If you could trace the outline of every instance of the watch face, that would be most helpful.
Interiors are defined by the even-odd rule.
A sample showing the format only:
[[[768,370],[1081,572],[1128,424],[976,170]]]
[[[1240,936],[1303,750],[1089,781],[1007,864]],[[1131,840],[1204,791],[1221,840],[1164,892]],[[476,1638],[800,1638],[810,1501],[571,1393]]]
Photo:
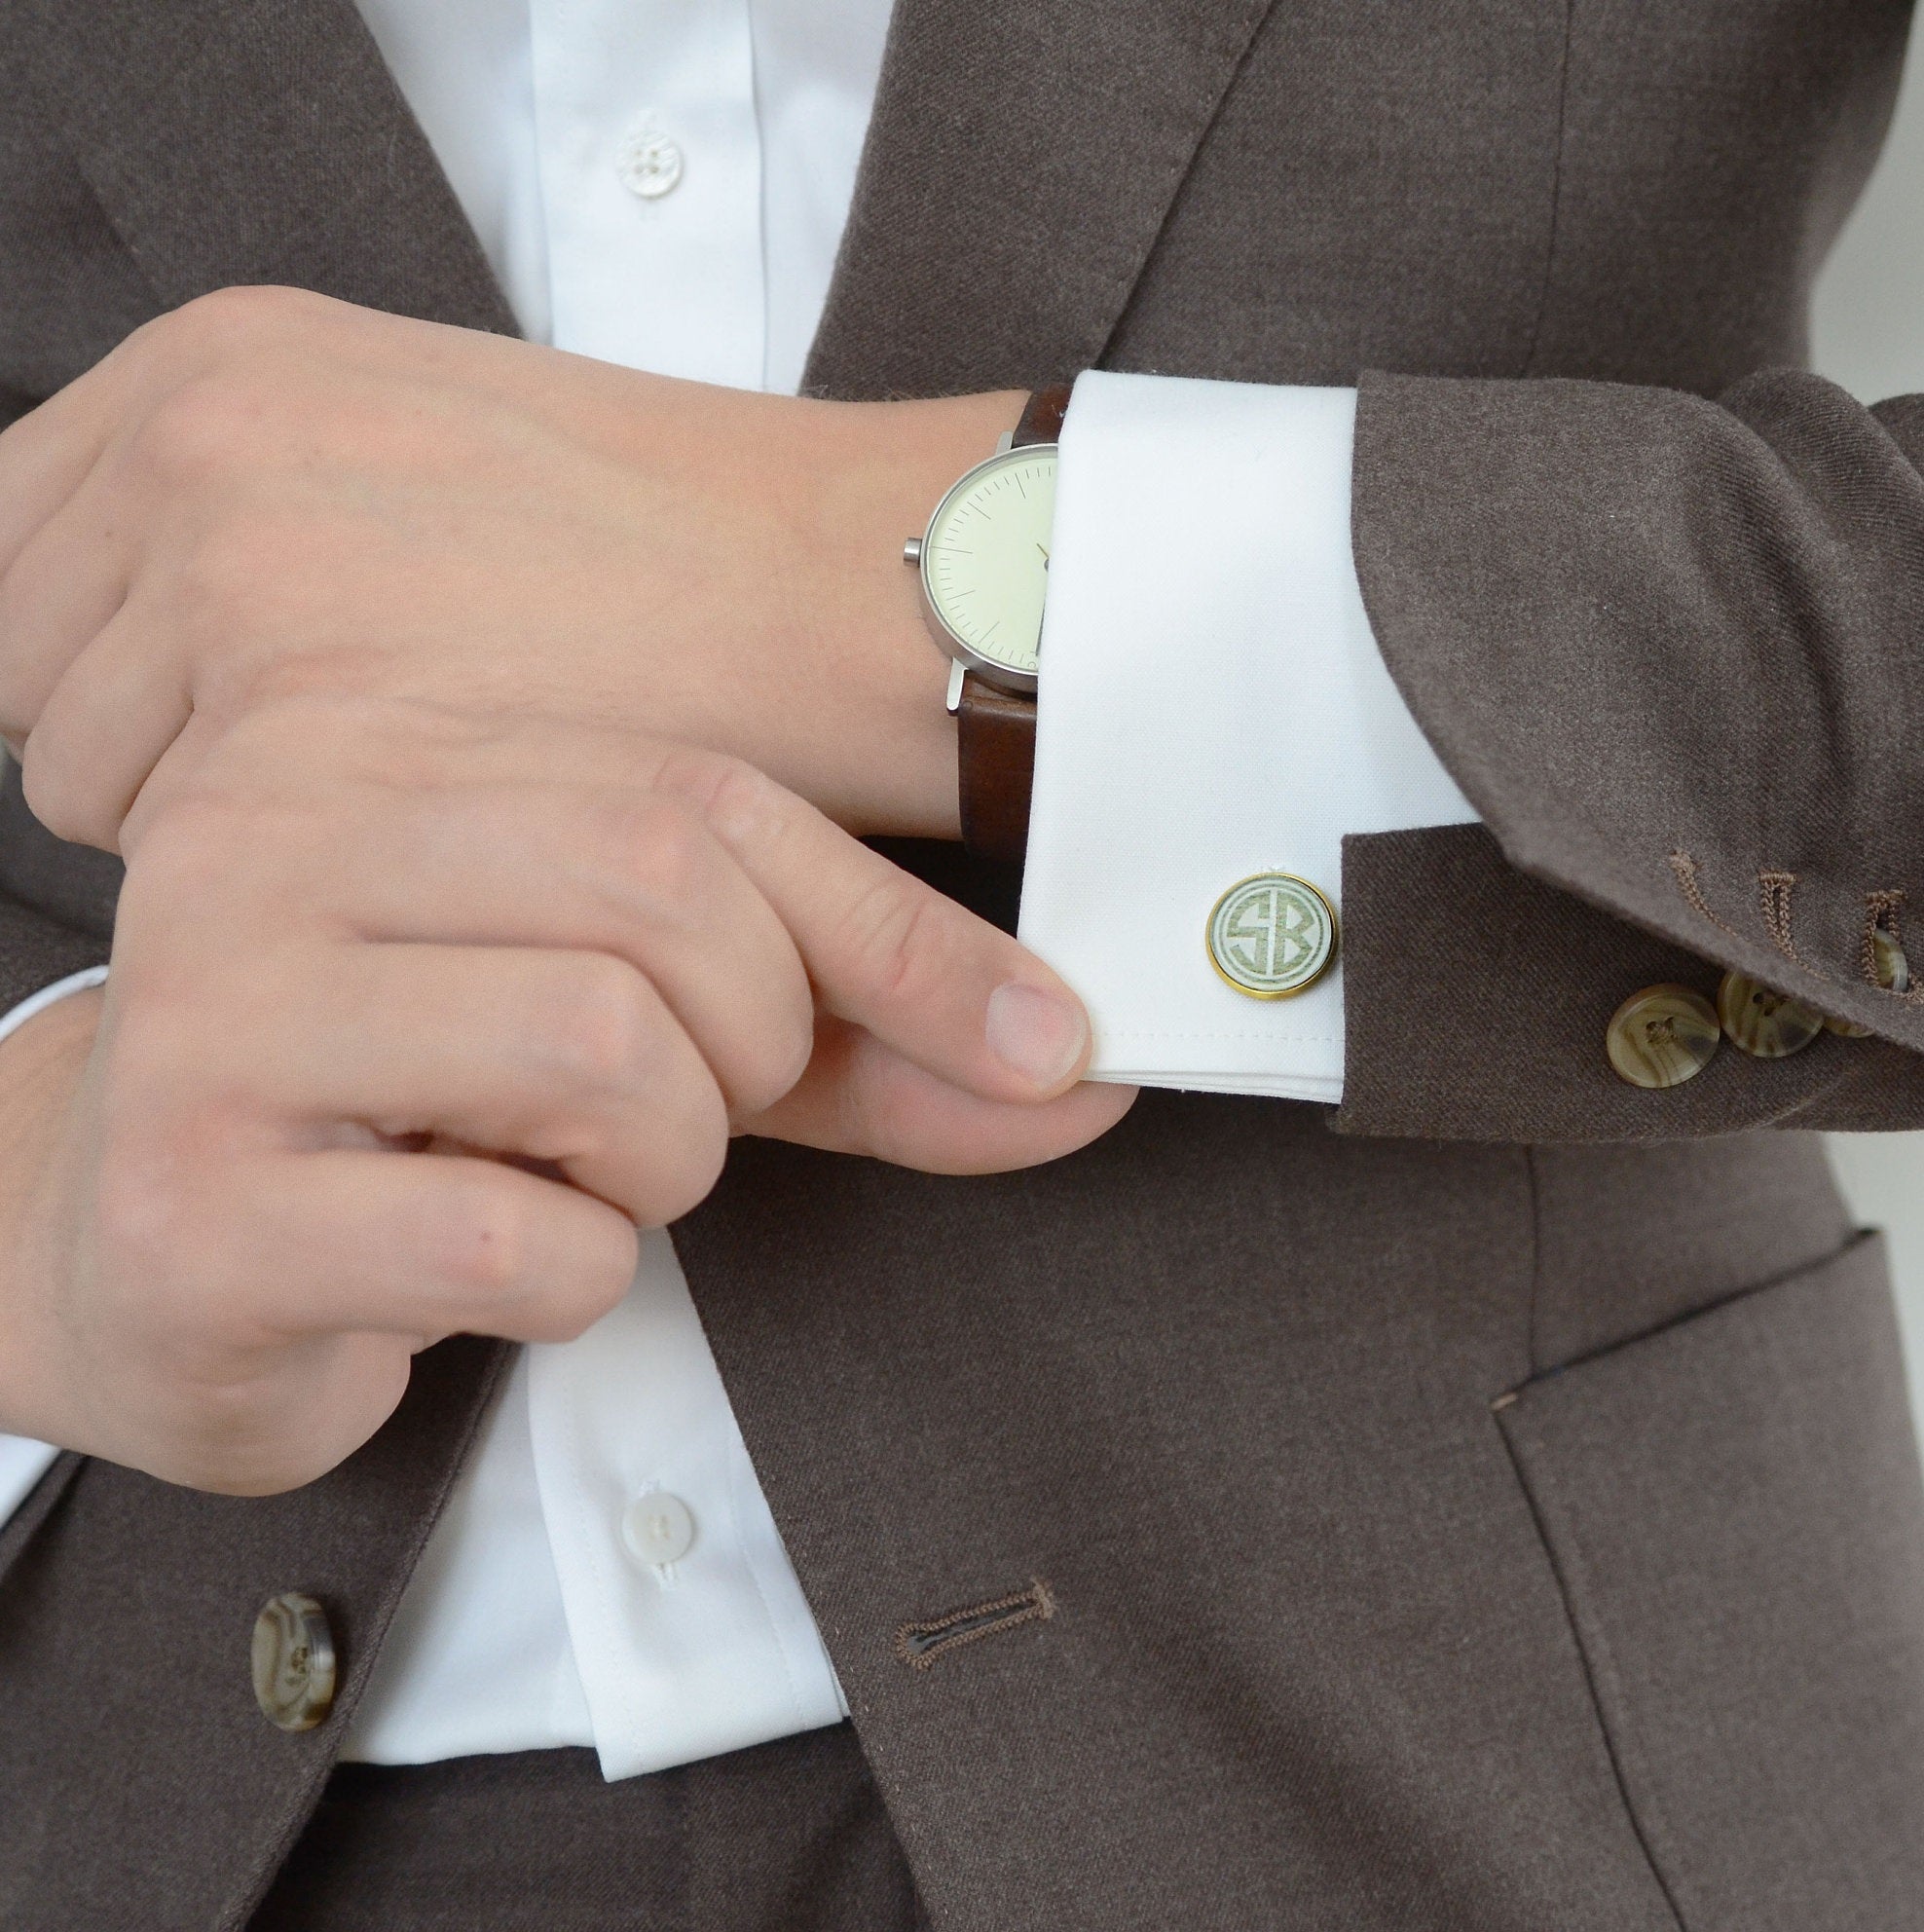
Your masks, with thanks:
[[[929,607],[952,639],[958,656],[1012,688],[1034,690],[1047,584],[1056,468],[1056,448],[1047,445],[1008,451],[964,475],[939,504],[923,544],[921,562],[923,584]]]

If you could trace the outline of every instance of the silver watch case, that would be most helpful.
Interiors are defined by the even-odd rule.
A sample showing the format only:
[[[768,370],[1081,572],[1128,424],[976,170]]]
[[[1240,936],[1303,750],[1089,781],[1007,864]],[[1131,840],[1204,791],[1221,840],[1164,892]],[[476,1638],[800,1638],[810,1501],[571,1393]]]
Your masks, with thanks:
[[[933,598],[929,578],[930,539],[952,500],[972,488],[981,476],[1002,464],[1014,451],[1013,431],[1005,431],[993,455],[962,474],[938,502],[921,538],[910,539],[904,546],[904,563],[916,568],[924,621],[938,647],[952,660],[946,706],[953,713],[959,704],[963,675],[973,673],[995,688],[1017,695],[1034,696],[1038,689],[1037,674],[1017,671],[983,657],[944,620]],[[1053,444],[1022,445],[1019,455],[1025,459],[1055,448]]]

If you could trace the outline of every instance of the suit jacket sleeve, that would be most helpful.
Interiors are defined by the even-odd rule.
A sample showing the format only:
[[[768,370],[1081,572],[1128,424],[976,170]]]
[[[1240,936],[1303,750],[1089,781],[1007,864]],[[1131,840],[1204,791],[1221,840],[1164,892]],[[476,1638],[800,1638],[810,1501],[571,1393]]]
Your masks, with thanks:
[[[1869,964],[1872,928],[1903,938],[1906,910],[1924,891],[1924,397],[1863,408],[1832,384],[1802,373],[1764,372],[1714,402],[1680,392],[1586,382],[1366,377],[1359,395],[1353,535],[1365,603],[1391,676],[1484,825],[1353,838],[1345,844],[1348,1083],[1340,1125],[1350,1131],[1498,1138],[1635,1138],[1729,1132],[1762,1126],[1924,1127],[1924,995],[1876,985]],[[1827,1034],[1794,1058],[1760,1061],[1728,1047],[1685,1086],[1647,1092],[1615,1079],[1602,1050],[1607,1020],[1623,997],[1656,979],[1714,988],[1729,967],[1872,1031],[1861,1040]]]

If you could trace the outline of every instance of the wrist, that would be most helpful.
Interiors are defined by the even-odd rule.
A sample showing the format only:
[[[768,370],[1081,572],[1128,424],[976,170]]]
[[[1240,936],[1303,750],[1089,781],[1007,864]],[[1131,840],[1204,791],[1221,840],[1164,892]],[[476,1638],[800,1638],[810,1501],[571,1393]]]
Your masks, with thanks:
[[[838,613],[832,627],[807,642],[823,666],[828,712],[820,722],[823,771],[805,794],[857,833],[953,838],[959,836],[955,725],[944,705],[950,665],[926,629],[913,574],[901,569],[903,542],[920,532],[939,500],[959,475],[993,453],[998,438],[1017,424],[1027,396],[1020,390],[938,400],[842,406],[831,447],[837,480],[823,496],[835,508],[819,535],[834,564],[835,583],[825,604]]]

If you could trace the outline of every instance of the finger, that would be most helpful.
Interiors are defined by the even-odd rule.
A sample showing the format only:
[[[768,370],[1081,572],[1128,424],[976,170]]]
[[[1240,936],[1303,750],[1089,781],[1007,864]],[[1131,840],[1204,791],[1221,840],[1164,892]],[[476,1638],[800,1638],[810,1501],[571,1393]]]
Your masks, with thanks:
[[[126,600],[133,562],[125,520],[104,514],[103,489],[97,468],[73,497],[33,532],[0,580],[0,729],[21,737],[35,725],[49,697],[73,661],[100,634]]]
[[[32,717],[21,761],[24,794],[36,816],[60,837],[117,852],[125,820],[149,776],[194,718],[189,668],[178,653],[165,648],[166,632],[146,599],[137,592],[109,616],[103,629],[66,665]],[[32,695],[17,696],[11,676],[5,682],[11,706],[32,709]]]
[[[625,962],[598,952],[395,945],[330,947],[296,998],[281,976],[257,995],[263,1010],[247,1012],[248,989],[239,991],[228,1040],[207,1043],[210,1078],[249,1094],[321,1144],[340,1122],[361,1123],[390,1138],[427,1133],[557,1166],[573,1181],[646,1225],[660,1225],[690,1209],[712,1187],[725,1156],[727,1114],[722,1096],[698,1052],[646,978]]]
[[[1030,1102],[1064,1093],[1078,1082],[1092,1044],[1088,1020],[1079,999],[1052,969],[1011,938],[861,844],[816,810],[749,767],[738,765],[707,800],[707,818],[789,929],[829,1011],[863,1027],[905,1059],[953,1087],[998,1102]]]
[[[327,828],[327,879],[317,910],[338,913],[368,939],[462,946],[579,948],[614,954],[645,974],[704,1059],[732,1112],[753,1113],[772,1103],[799,1078],[813,1049],[814,1010],[807,973],[783,924],[730,853],[682,802],[631,787],[548,784],[460,787],[411,794],[375,794],[368,809]]]
[[[815,1059],[793,1091],[741,1131],[833,1151],[862,1154],[933,1173],[968,1174],[1009,1170],[1054,1161],[1097,1139],[1119,1122],[1137,1097],[1134,1087],[1086,1082],[1042,1104],[991,1101],[944,1082],[857,1027],[832,1022],[824,1023]]]
[[[422,1347],[462,1331],[524,1341],[562,1341],[576,1336],[618,1302],[632,1280],[638,1250],[635,1224],[617,1209],[573,1188],[491,1160],[437,1155],[335,1148],[310,1154],[270,1156],[235,1174],[223,1198],[232,1204],[225,1241],[205,1285],[210,1298],[244,1310],[266,1345],[353,1331],[403,1335]]]
[[[299,1488],[327,1472],[371,1438],[390,1417],[406,1391],[419,1339],[361,1332],[310,1338],[266,1349],[220,1350],[203,1361],[204,1375],[163,1376],[151,1365],[130,1391],[116,1387],[94,1413],[88,1450],[175,1485],[228,1495],[258,1497]]]
[[[125,344],[101,364],[0,432],[0,577],[9,573],[32,538],[74,496],[92,470],[114,432],[114,399]]]

